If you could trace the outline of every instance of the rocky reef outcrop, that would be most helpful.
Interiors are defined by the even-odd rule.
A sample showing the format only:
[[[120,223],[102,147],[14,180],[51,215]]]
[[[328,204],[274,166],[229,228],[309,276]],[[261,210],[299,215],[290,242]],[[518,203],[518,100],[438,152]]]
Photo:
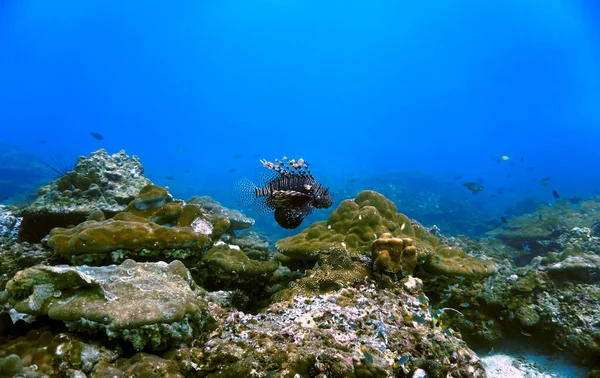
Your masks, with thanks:
[[[18,216],[22,217],[22,223],[20,229],[20,238],[25,241],[32,242],[39,242],[52,228],[60,226],[65,227],[83,222],[91,214],[99,210],[109,217],[123,210],[135,197],[143,187],[150,184],[150,180],[143,176],[144,168],[137,156],[129,157],[124,150],[110,156],[104,149],[100,149],[86,157],[80,157],[72,170],[59,178],[38,190],[38,198],[18,211]]]

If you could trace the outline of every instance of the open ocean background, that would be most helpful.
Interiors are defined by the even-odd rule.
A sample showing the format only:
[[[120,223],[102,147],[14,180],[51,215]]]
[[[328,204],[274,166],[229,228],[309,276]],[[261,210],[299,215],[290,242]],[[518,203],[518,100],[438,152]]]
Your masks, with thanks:
[[[123,149],[141,158],[146,174],[156,185],[168,186],[175,197],[186,199],[193,195],[209,195],[227,206],[239,208],[229,192],[233,182],[245,176],[252,178],[260,166],[259,159],[305,158],[318,181],[332,188],[336,201],[331,209],[312,214],[301,226],[326,217],[338,202],[365,189],[376,189],[396,202],[400,211],[428,226],[438,224],[444,233],[478,236],[500,225],[500,216],[510,217],[554,201],[553,189],[563,198],[585,198],[599,194],[600,128],[600,3],[592,0],[530,0],[427,2],[387,1],[193,1],[163,2],[2,0],[0,8],[0,197],[5,204],[53,179],[53,173],[35,161],[75,163],[77,157],[104,147],[111,154]],[[270,217],[260,217],[245,209],[274,238],[299,232],[283,232]],[[478,180],[485,190],[473,196],[462,183]],[[90,132],[101,133],[104,140],[92,139]]]

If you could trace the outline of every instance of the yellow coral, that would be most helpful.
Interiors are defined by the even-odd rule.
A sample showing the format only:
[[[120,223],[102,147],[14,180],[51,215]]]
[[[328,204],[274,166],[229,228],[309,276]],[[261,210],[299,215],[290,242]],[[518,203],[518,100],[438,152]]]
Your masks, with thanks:
[[[385,272],[397,274],[403,272],[407,274],[412,274],[417,264],[417,250],[411,238],[395,238],[389,233],[385,233],[372,243],[372,258],[374,270],[381,272]]]

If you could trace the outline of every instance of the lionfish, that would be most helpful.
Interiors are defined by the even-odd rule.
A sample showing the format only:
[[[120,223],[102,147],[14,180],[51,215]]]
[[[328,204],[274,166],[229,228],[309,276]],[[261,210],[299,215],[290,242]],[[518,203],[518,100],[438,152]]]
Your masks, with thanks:
[[[255,210],[261,215],[265,215],[274,210],[274,218],[281,227],[288,229],[297,228],[308,215],[316,208],[329,208],[333,202],[329,189],[324,187],[314,179],[307,165],[301,157],[298,161],[284,157],[281,162],[276,158],[274,163],[264,160],[259,160],[266,169],[260,180],[259,187],[247,178],[239,180],[233,187],[233,194],[242,206],[254,205]]]

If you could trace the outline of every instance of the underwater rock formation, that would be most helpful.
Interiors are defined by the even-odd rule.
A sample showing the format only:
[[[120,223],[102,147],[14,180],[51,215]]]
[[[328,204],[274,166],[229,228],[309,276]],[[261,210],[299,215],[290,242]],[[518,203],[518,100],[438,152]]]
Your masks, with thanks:
[[[38,242],[54,227],[64,227],[85,221],[89,214],[100,209],[108,218],[123,210],[135,197],[143,187],[150,184],[149,180],[143,176],[144,169],[137,156],[129,157],[123,150],[116,154],[110,155],[103,149],[99,149],[88,157],[80,157],[73,170],[38,190],[39,197],[31,204],[19,210],[18,215],[23,218],[20,233],[20,238],[25,241]]]
[[[120,339],[130,342],[135,349],[159,350],[185,344],[201,333],[211,321],[206,306],[194,291],[196,286],[189,272],[181,262],[138,263],[128,260],[119,265],[102,267],[36,266],[20,272],[8,282],[5,297],[11,308],[10,313],[13,320],[44,316],[63,322],[70,330],[78,332],[103,333],[110,339]]]

